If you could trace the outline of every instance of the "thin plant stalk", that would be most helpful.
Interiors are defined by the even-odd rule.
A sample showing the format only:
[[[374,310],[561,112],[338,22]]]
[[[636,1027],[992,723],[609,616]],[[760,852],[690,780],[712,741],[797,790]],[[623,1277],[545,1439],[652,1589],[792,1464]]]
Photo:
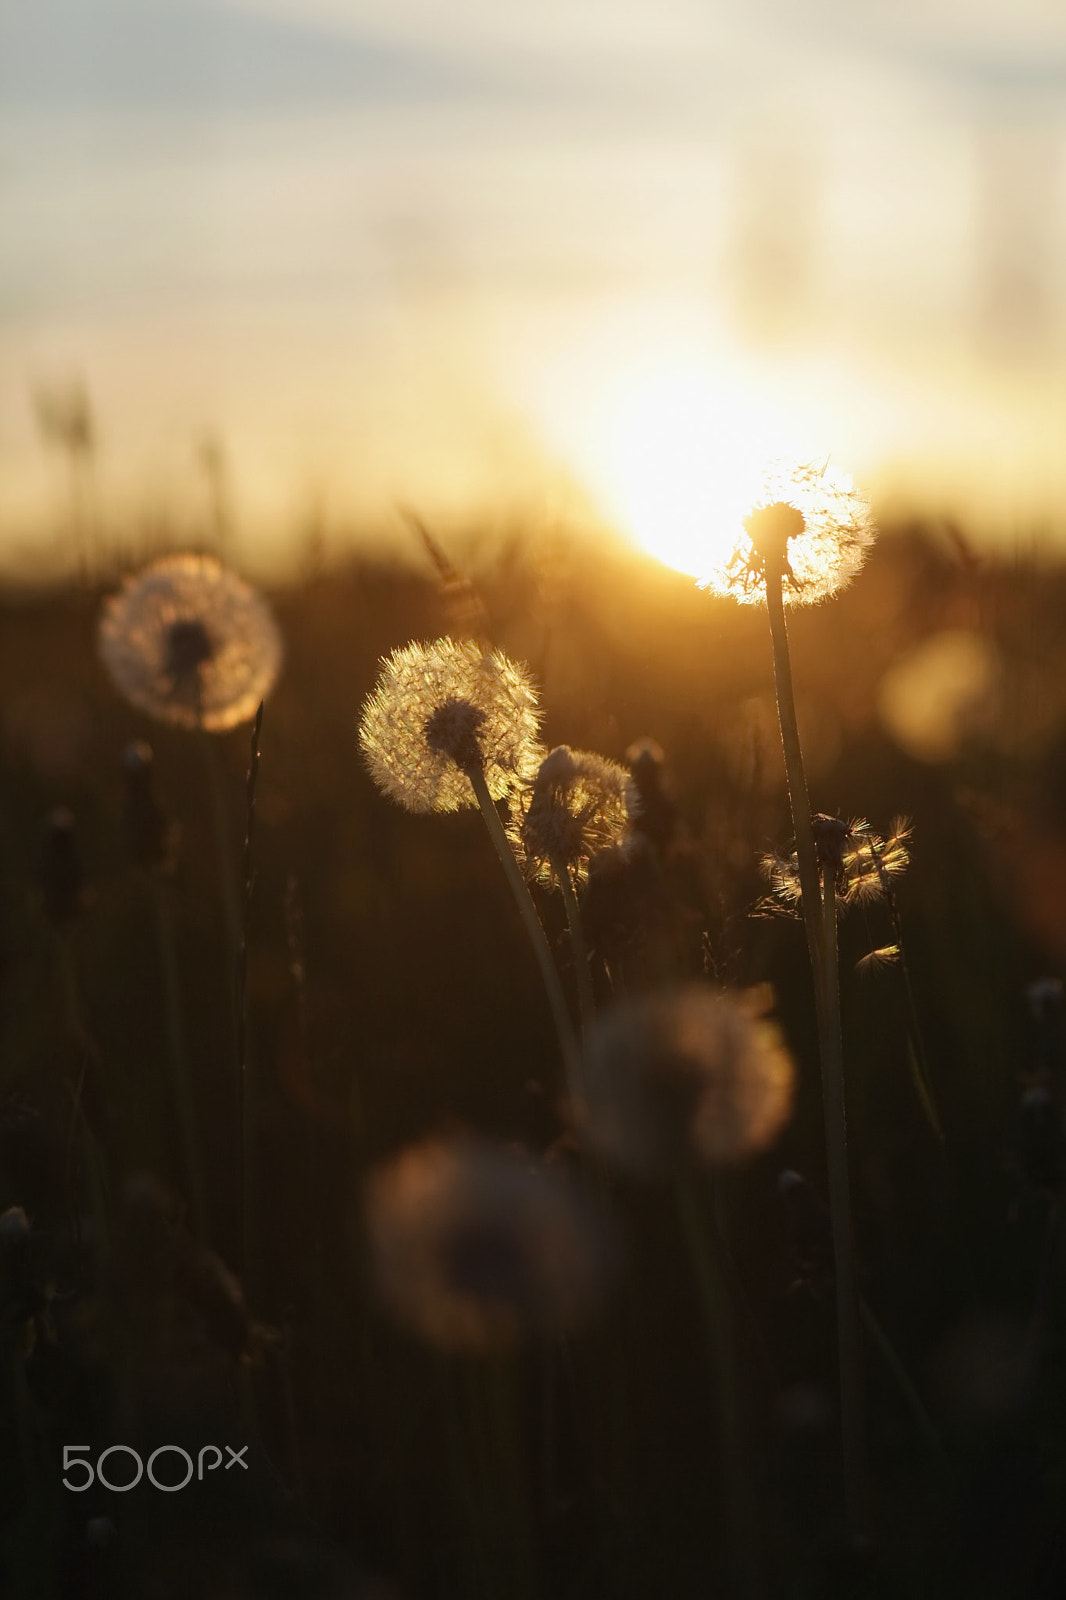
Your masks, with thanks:
[[[870,849],[892,923],[910,1025],[911,1036],[909,1053],[912,1078],[919,1101],[934,1134],[943,1147],[946,1142],[934,1095],[917,1004],[903,938],[902,921],[896,896],[890,877],[884,866],[879,845],[871,838]]]
[[[157,870],[152,876],[152,896],[156,936],[163,987],[167,1038],[167,1051],[174,1102],[180,1133],[186,1183],[199,1238],[210,1243],[210,1224],[194,1102],[191,1087],[183,1024],[180,981],[172,911],[166,881]]]
[[[838,1348],[846,1516],[854,1527],[863,1527],[867,1519],[867,1478],[862,1359],[852,1227],[847,1145],[845,1091],[840,1010],[835,871],[832,863],[823,864],[821,887],[825,997],[822,1070],[823,1102],[835,1271]]]
[[[776,697],[801,888],[801,901],[820,1020],[823,1006],[822,945],[819,912],[820,898],[819,875],[807,786],[798,727],[782,591],[782,573],[767,566],[766,595],[772,644]]]
[[[64,1184],[72,1242],[79,1246],[82,1240],[75,1171],[76,1147],[79,1147],[93,1222],[93,1248],[98,1267],[102,1270],[109,1252],[108,1180],[102,1151],[84,1112],[84,1087],[89,1064],[90,1040],[85,1023],[70,928],[55,931],[60,974],[64,1022],[70,1037],[77,1042],[80,1058],[76,1081],[68,1084],[71,1106],[65,1157]]]
[[[835,1268],[845,1510],[853,1528],[866,1526],[867,1480],[863,1390],[847,1154],[834,873],[829,870],[822,888],[797,720],[784,609],[781,565],[766,564],[765,588],[772,643],[777,702],[800,881],[801,903],[815,988]]]
[[[498,855],[535,954],[547,995],[564,1061],[568,1085],[572,1092],[576,1084],[577,1046],[566,1000],[547,939],[531,895],[490,794],[483,771],[475,765],[467,771],[481,814]]]
[[[692,1176],[680,1176],[674,1187],[682,1230],[698,1288],[708,1341],[710,1365],[717,1411],[717,1438],[722,1501],[725,1512],[729,1559],[735,1593],[739,1600],[754,1600],[762,1592],[757,1551],[759,1547],[757,1507],[745,1426],[736,1347],[734,1314],[721,1263],[722,1244],[714,1218],[702,1203]]]
[[[587,1034],[595,1019],[595,1002],[588,951],[579,904],[569,868],[565,861],[552,864],[560,886],[568,923],[572,956],[574,965],[583,1035]]]
[[[242,914],[237,887],[231,822],[216,737],[201,726],[197,735],[202,750],[207,778],[221,899],[227,938],[227,956],[229,962],[235,962],[242,940]],[[232,986],[232,967],[227,981]]]
[[[248,940],[254,877],[253,851],[256,792],[260,760],[259,742],[261,733],[264,705],[261,701],[255,716],[250,744],[250,761],[246,784],[246,825],[242,869],[242,898],[236,974],[236,1013],[240,1159],[240,1187],[242,1260],[246,1291],[251,1296],[253,1278],[258,1264],[256,1257],[258,1247],[256,1205],[255,1085],[253,1060],[250,1045],[250,1023],[248,999]]]
[[[941,1440],[916,1388],[889,1337],[864,1297],[859,1295],[859,1309],[863,1325],[889,1370],[946,1485],[954,1489],[954,1478],[951,1465]]]

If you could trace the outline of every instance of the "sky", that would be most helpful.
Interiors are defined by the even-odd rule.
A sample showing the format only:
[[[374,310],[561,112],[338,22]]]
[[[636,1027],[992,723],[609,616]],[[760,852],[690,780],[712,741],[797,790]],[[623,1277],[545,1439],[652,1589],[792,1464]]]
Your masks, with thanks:
[[[730,527],[767,455],[829,456],[870,490],[881,512],[953,516],[990,543],[1059,539],[1066,526],[1066,11],[1049,0],[745,0],[330,0],[0,0],[0,570],[63,562],[72,518],[91,513],[105,538],[156,525],[201,538],[222,480],[232,536],[247,566],[279,565],[313,524],[331,539],[397,539],[405,505],[450,530],[526,516],[596,516],[687,570],[712,529]],[[92,407],[94,450],[73,463],[40,415],[83,387]]]

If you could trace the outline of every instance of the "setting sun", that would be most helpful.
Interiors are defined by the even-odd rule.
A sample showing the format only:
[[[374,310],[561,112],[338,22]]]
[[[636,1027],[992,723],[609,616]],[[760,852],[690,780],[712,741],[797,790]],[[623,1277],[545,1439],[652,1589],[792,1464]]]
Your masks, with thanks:
[[[758,498],[769,462],[779,458],[814,459],[819,453],[788,413],[785,400],[764,389],[724,351],[718,358],[684,348],[701,342],[645,325],[641,351],[618,356],[618,345],[593,338],[586,347],[568,350],[564,370],[542,375],[536,412],[556,447],[612,524],[651,554],[676,569],[697,576],[728,557],[742,532],[742,519]],[[559,393],[568,394],[569,406],[559,406]]]
[[[758,495],[768,459],[781,454],[791,441],[769,409],[696,367],[677,366],[648,376],[628,393],[618,395],[603,418],[601,492],[619,523],[649,552],[678,569],[698,576],[710,563],[727,557],[741,532],[741,520]]]

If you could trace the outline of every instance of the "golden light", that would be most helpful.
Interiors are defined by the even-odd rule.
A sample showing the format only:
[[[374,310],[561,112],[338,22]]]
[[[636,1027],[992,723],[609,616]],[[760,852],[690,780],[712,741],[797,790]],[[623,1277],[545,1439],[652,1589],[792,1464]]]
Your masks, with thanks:
[[[653,555],[677,569],[696,575],[730,554],[742,530],[742,520],[759,495],[766,466],[772,458],[796,453],[795,437],[769,403],[693,364],[669,366],[643,376],[631,389],[612,395],[601,420],[599,449],[589,463],[598,494],[619,525]]]
[[[606,315],[600,328],[579,331],[565,352],[539,352],[529,365],[533,376],[524,397],[541,430],[610,523],[661,561],[695,577],[728,556],[742,533],[742,520],[759,496],[766,467],[776,458],[815,459],[819,450],[796,424],[796,406],[778,377],[776,383],[724,339],[711,337],[704,317],[665,314],[653,306],[630,316],[627,330],[619,330]]]

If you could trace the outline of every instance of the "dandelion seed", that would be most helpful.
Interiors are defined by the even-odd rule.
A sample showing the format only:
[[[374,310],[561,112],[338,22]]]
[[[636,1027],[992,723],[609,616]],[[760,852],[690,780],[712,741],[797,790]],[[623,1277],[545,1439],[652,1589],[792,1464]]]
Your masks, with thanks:
[[[406,1150],[370,1175],[365,1194],[365,1217],[374,1277],[382,1302],[399,1322],[428,1342],[449,1351],[477,1353],[511,1345],[525,1333],[555,1338],[579,1328],[599,1306],[610,1278],[612,1253],[604,1225],[576,1188],[561,1173],[507,1147],[468,1138],[432,1140]]]
[[[865,904],[889,898],[896,879],[902,875],[910,861],[907,843],[913,831],[905,818],[895,818],[887,840],[875,834],[864,818],[850,821],[818,815],[812,821],[820,863],[831,867],[834,873],[837,898],[844,905]],[[788,858],[772,853],[762,856],[762,868],[770,880],[771,897],[758,908],[762,911],[793,910],[803,901],[797,855],[794,851]]]
[[[535,688],[526,668],[497,651],[487,651],[472,642],[444,638],[429,644],[412,644],[395,651],[384,661],[376,688],[363,707],[358,738],[372,777],[384,792],[411,812],[448,812],[478,804],[468,773],[480,770],[493,800],[501,799],[533,776],[544,752],[537,742],[539,718]]]
[[[776,1025],[766,1015],[770,998],[764,989],[737,996],[694,985],[618,1005],[601,1015],[588,1040],[579,1076],[578,1124],[592,1145],[608,1160],[635,1175],[648,1178],[671,1176],[692,1155],[707,1164],[736,1164],[769,1145],[780,1132],[791,1110],[794,1068]]]
[[[127,580],[119,592],[106,603],[99,626],[100,653],[118,689],[131,704],[162,721],[186,728],[222,732],[250,719],[275,682],[283,651],[279,632],[265,601],[246,583],[209,556],[177,555],[163,558]]]
[[[529,876],[545,882],[556,882],[565,871],[579,884],[587,880],[589,861],[601,851],[621,844],[636,803],[636,792],[629,774],[621,766],[593,753],[557,746],[544,759],[528,789],[520,799],[520,814],[514,831]]]
[[[856,971],[865,974],[869,973],[899,964],[901,953],[899,943],[891,943],[871,950],[856,963]]]
[[[709,568],[699,580],[699,586],[744,604],[765,604],[767,576],[781,579],[785,604],[816,604],[843,589],[860,570],[876,534],[868,502],[852,486],[849,477],[833,473],[825,464],[779,462],[769,465],[758,501],[745,519],[735,547],[725,559]]]

